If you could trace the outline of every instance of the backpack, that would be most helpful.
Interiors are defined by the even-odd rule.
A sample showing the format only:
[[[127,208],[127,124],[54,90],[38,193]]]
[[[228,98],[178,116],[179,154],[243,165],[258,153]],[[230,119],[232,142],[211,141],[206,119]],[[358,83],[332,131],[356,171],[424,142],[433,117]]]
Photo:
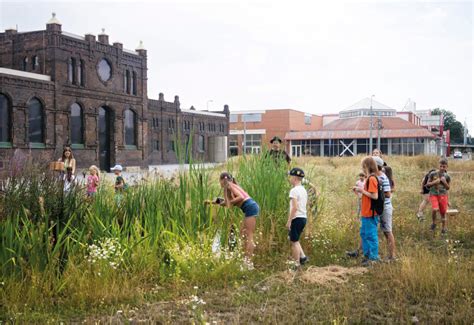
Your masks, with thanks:
[[[369,183],[370,177],[375,177],[377,182],[377,190],[378,196],[377,200],[371,199],[371,204],[372,216],[379,215],[380,217],[383,213],[384,209],[385,197],[382,184],[379,180],[377,176],[371,174],[367,180],[366,190],[368,190]]]
[[[423,187],[428,188],[426,185],[428,181],[429,176],[432,172],[436,171],[436,169],[432,169],[426,174],[425,175],[422,182]]]

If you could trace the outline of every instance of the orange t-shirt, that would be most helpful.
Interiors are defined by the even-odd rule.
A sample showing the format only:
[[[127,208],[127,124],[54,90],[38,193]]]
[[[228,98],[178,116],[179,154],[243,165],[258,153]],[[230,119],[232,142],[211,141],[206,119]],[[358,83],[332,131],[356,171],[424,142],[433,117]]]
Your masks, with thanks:
[[[362,198],[361,217],[372,217],[373,211],[372,213],[371,206],[371,198],[363,194]],[[364,189],[369,192],[372,193],[378,193],[376,176],[371,175],[366,181],[364,185]],[[369,182],[368,187],[367,186],[367,182]]]

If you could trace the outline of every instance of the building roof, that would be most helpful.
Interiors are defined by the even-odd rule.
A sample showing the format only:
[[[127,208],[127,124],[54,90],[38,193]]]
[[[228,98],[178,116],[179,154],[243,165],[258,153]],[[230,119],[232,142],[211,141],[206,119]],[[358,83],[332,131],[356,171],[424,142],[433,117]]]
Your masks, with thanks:
[[[349,110],[365,109],[369,109],[371,105],[372,104],[372,108],[375,110],[392,110],[394,109],[390,107],[377,101],[372,99],[372,103],[371,102],[371,98],[367,97],[366,97],[345,109],[344,111]]]
[[[370,117],[357,117],[359,118],[341,119],[335,120],[325,125],[321,130],[311,131],[287,132],[285,138],[287,140],[320,139],[365,139],[370,137]],[[383,127],[380,131],[381,138],[415,138],[419,137],[426,138],[435,138],[435,135],[430,132],[425,128],[419,126],[397,117],[381,117]],[[377,137],[377,130],[373,128],[372,136]],[[378,122],[374,117],[374,125]]]
[[[34,79],[44,81],[51,81],[51,77],[48,75],[34,73],[18,70],[0,67],[0,74],[10,75],[20,77]]]

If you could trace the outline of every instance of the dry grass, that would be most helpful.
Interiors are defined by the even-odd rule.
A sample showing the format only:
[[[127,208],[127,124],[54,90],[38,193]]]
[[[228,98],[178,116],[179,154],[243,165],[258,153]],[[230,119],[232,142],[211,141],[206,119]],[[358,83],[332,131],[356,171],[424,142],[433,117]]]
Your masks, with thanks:
[[[396,190],[393,200],[394,210],[394,230],[399,258],[395,263],[377,265],[365,272],[360,272],[359,261],[346,259],[344,251],[357,247],[359,240],[358,232],[359,222],[355,215],[357,200],[351,189],[360,170],[361,157],[349,158],[317,158],[296,160],[295,164],[303,167],[311,179],[322,192],[316,216],[302,243],[310,259],[310,266],[296,274],[287,272],[287,259],[289,247],[275,247],[273,238],[257,238],[261,243],[257,250],[256,271],[241,273],[232,268],[206,273],[202,267],[168,283],[154,279],[154,268],[160,268],[160,261],[137,266],[130,275],[125,272],[111,278],[92,277],[80,268],[68,270],[68,288],[77,287],[76,296],[66,298],[68,305],[57,304],[63,308],[40,315],[16,318],[26,320],[71,320],[106,323],[137,321],[168,323],[219,323],[239,324],[262,323],[271,324],[312,323],[336,324],[357,323],[408,323],[418,321],[423,324],[472,324],[474,320],[474,266],[473,262],[474,242],[474,162],[450,161],[449,170],[452,174],[451,205],[461,212],[449,220],[449,236],[445,238],[429,230],[429,205],[425,212],[428,221],[420,224],[414,215],[420,201],[419,184],[425,172],[438,164],[435,157],[388,157],[387,161],[394,171]],[[284,232],[284,219],[277,215],[267,234],[274,236]],[[96,309],[87,309],[80,302],[97,299]],[[205,304],[195,303],[189,298],[194,295],[204,300]],[[381,256],[386,255],[385,241],[381,238]],[[22,301],[18,296],[11,299]]]

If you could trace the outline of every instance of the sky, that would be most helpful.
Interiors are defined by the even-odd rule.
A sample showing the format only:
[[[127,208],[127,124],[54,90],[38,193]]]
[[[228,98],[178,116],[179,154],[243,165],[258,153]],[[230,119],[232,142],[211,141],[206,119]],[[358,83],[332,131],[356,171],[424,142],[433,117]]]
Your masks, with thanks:
[[[135,49],[141,39],[148,52],[148,98],[157,98],[161,91],[170,102],[179,94],[182,109],[192,105],[199,109],[221,110],[226,103],[232,111],[290,108],[316,114],[337,113],[363,98],[375,95],[374,99],[400,111],[410,99],[416,103],[418,109],[444,108],[453,111],[460,122],[467,121],[470,131],[474,125],[473,90],[473,19],[474,7],[472,1],[334,1],[224,0],[100,1],[0,1],[0,31],[17,25],[19,32],[44,29],[53,11],[62,24],[62,30],[80,35],[91,33],[98,35],[103,27],[111,42],[121,41],[127,49]]]

